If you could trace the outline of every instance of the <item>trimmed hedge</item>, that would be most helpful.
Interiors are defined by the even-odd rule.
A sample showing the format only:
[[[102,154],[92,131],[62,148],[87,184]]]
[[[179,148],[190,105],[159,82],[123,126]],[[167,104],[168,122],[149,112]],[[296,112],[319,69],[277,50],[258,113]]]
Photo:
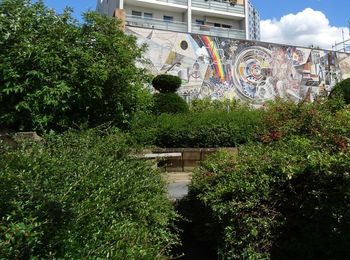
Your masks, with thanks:
[[[144,115],[133,121],[131,133],[138,143],[145,145],[155,145],[161,147],[234,147],[250,141],[255,140],[260,136],[259,131],[263,126],[262,118],[263,110],[253,110],[243,109],[229,112],[215,111],[210,111],[198,113],[193,112],[191,113],[172,115],[163,114],[159,116]]]
[[[176,236],[170,229],[176,214],[166,196],[165,183],[160,173],[145,162],[128,157],[128,150],[120,134],[109,134],[101,136],[92,131],[80,134],[72,133],[54,137],[45,143],[25,145],[18,150],[0,150],[0,197],[0,254],[2,258],[11,259],[124,259],[160,259],[168,254],[170,249],[177,241]]]

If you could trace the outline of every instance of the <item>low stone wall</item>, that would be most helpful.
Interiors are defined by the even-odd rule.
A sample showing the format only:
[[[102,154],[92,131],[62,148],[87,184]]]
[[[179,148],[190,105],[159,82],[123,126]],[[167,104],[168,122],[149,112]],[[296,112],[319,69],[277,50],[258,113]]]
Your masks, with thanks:
[[[4,130],[0,130],[0,140],[10,147],[15,148],[17,147],[19,142],[28,140],[33,141],[40,141],[43,139],[39,136],[38,136],[36,132],[19,132],[15,133]]]
[[[191,171],[210,155],[220,150],[225,150],[234,153],[238,153],[238,148],[157,148],[152,150],[153,153],[181,153],[181,157],[167,158],[160,162],[160,166],[164,168],[168,172],[186,172]]]

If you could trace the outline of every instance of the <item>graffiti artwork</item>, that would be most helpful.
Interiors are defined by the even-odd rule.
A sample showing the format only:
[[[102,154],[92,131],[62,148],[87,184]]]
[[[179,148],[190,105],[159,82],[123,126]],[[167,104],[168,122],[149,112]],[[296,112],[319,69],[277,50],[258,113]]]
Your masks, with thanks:
[[[239,40],[202,35],[181,33],[142,28],[126,27],[127,33],[135,35],[140,44],[148,44],[148,49],[144,57],[148,60],[147,69],[155,75],[165,73],[179,76],[183,82],[182,86],[179,90],[179,94],[188,100],[208,97],[212,99],[235,98],[255,104],[260,104],[278,97],[295,101],[306,100],[312,100],[319,95],[327,95],[337,82],[350,77],[350,54],[328,51],[258,42]]]

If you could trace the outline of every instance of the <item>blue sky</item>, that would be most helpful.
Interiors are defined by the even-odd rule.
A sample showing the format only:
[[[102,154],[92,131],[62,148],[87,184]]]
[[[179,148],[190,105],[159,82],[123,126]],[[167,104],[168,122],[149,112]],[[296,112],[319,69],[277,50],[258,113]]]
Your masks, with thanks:
[[[350,0],[252,0],[252,2],[257,9],[258,9],[262,20],[275,18],[279,19],[283,16],[290,13],[296,13],[301,11],[308,7],[318,11],[322,11],[330,21],[330,25],[339,27],[348,25],[348,20],[350,17]]]
[[[45,5],[56,10],[58,13],[62,13],[63,9],[67,6],[72,7],[74,10],[74,17],[78,19],[79,20],[81,20],[81,13],[82,13],[90,9],[90,10],[95,11],[96,7],[97,0],[44,0]]]
[[[312,45],[330,49],[334,43],[342,41],[342,34],[344,33],[345,39],[349,39],[348,21],[350,18],[350,0],[251,0],[253,4],[259,11],[261,18],[261,40],[269,42],[292,44],[303,46],[308,46]],[[95,11],[97,0],[43,0],[48,7],[54,8],[60,14],[65,6],[71,6],[74,10],[74,16],[81,21],[81,13],[90,9]]]

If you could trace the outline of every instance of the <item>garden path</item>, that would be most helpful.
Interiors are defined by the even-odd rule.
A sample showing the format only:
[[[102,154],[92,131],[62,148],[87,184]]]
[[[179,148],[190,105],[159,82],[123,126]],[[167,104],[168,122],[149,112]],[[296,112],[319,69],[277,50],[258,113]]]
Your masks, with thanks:
[[[180,199],[187,195],[188,191],[188,186],[191,180],[192,174],[192,172],[166,172],[166,180],[168,184],[168,195],[171,200],[175,200]]]

